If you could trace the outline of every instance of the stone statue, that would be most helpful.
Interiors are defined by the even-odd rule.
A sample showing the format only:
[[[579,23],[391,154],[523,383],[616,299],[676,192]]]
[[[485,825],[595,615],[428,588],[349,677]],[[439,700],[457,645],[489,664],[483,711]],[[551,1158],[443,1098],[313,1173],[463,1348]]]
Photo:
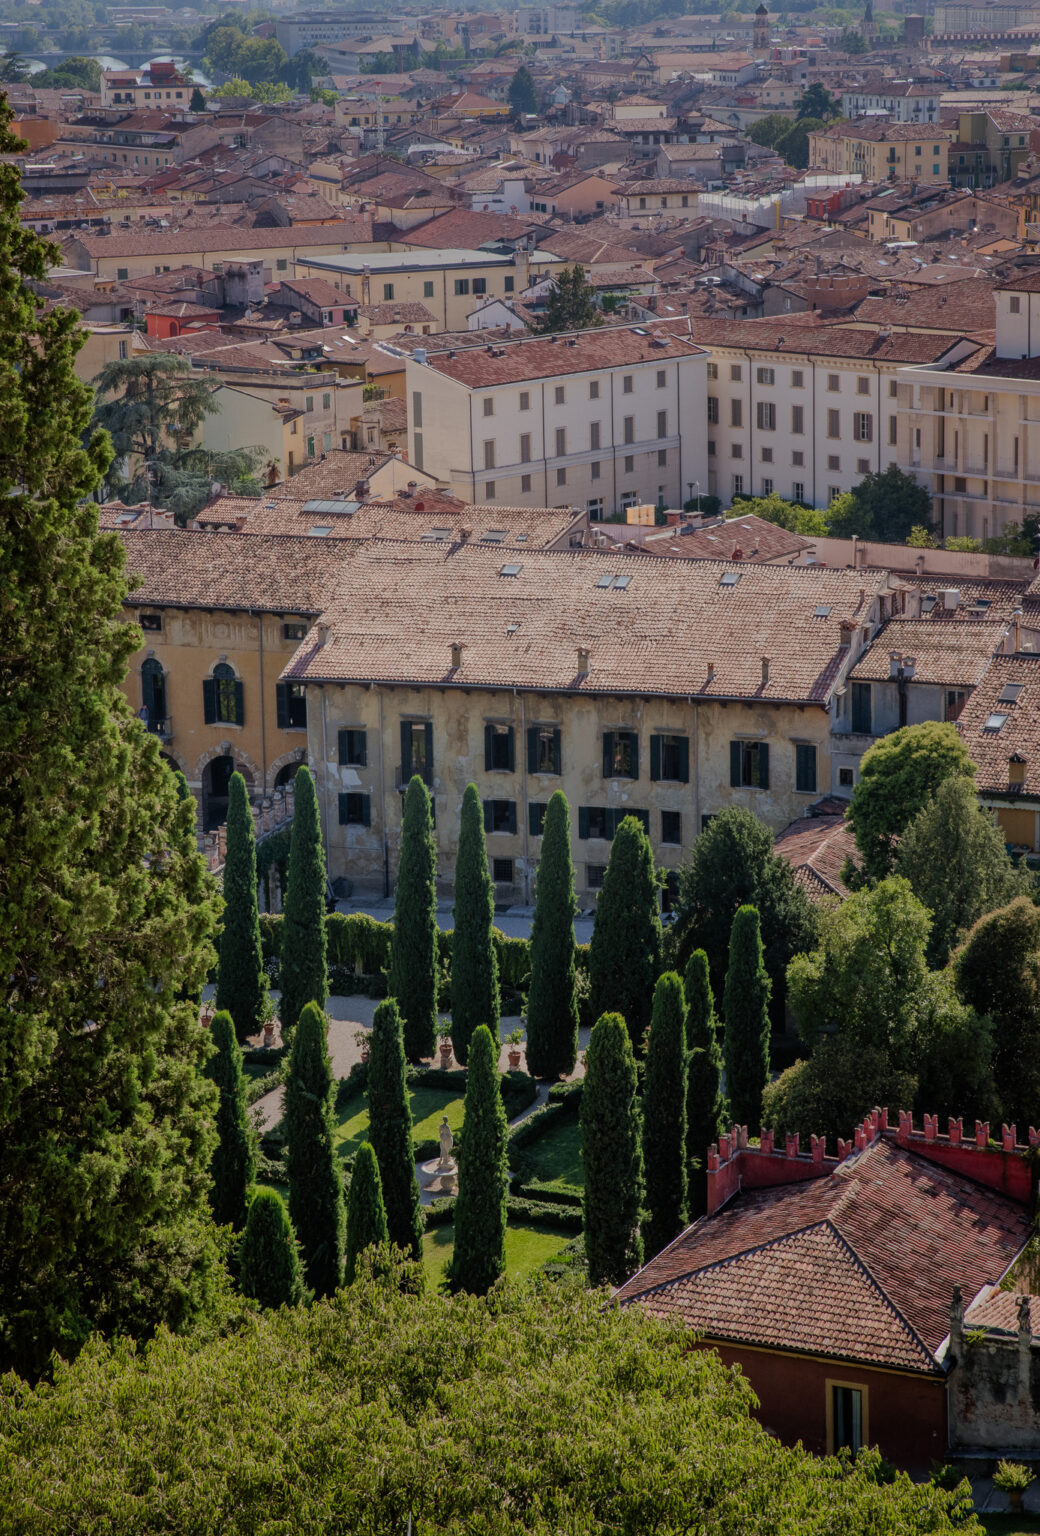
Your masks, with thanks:
[[[438,1165],[438,1171],[454,1171],[455,1165],[451,1155],[454,1143],[454,1137],[446,1115],[444,1115],[438,1132],[440,1147],[440,1161]]]

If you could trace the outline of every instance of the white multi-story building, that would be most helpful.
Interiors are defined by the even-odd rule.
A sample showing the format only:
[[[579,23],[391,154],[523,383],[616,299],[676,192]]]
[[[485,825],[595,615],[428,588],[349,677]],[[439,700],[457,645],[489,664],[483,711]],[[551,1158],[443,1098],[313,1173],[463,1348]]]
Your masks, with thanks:
[[[682,505],[692,484],[707,489],[705,414],[706,354],[682,325],[619,326],[442,351],[415,351],[407,364],[409,439],[415,464],[450,482],[454,491],[466,500],[519,506],[573,504],[597,519],[636,504]]]
[[[862,86],[843,90],[841,94],[841,108],[843,116],[850,119],[865,115],[886,114],[891,121],[898,123],[930,123],[939,121],[941,88],[940,83],[874,80],[865,82]]]

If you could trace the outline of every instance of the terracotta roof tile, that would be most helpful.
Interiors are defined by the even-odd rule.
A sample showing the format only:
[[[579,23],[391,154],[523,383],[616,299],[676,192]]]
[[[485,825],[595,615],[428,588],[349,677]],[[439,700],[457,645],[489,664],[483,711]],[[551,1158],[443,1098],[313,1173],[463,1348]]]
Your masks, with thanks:
[[[979,792],[1001,795],[1020,795],[1033,799],[1040,796],[1040,656],[1018,654],[1013,656],[996,656],[967,702],[956,724],[977,769],[975,784]],[[1022,782],[1011,785],[1011,759],[1018,759]],[[1000,698],[1008,690],[1018,690],[1013,698]]]
[[[131,530],[118,532],[126,551],[128,573],[140,576],[143,582],[126,598],[130,606],[163,606],[265,611],[315,615],[323,610],[339,565],[351,558],[359,543],[339,540],[335,546],[312,538],[247,538],[192,531]]]
[[[855,840],[845,818],[845,806],[841,805],[834,812],[819,814],[819,808],[814,807],[812,814],[791,823],[775,838],[775,851],[791,865],[799,881],[813,900],[836,897],[843,899],[850,893],[841,876],[846,857],[858,862]],[[836,802],[827,800],[823,805],[831,805]]]
[[[890,622],[881,629],[849,675],[856,681],[887,681],[890,676],[890,652],[898,651],[901,656],[912,656],[915,660],[915,683],[973,687],[981,680],[1003,635],[1003,626],[996,622],[926,619],[916,620],[898,619]]]
[[[652,360],[662,361],[699,354],[703,350],[681,335],[671,335],[668,328],[658,325],[651,331],[644,327],[607,327],[548,338],[537,337],[504,342],[496,346],[466,349],[452,356],[450,352],[428,352],[427,363],[430,368],[472,388],[476,388],[635,364]]]

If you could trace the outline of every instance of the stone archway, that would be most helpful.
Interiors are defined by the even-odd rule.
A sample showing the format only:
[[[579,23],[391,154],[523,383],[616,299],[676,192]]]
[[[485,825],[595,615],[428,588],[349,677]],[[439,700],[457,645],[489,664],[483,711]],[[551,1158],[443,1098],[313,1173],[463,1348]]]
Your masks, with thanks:
[[[226,742],[204,753],[197,764],[197,774],[201,789],[202,831],[207,832],[223,824],[226,819],[229,781],[234,771],[241,773],[252,796],[260,776],[255,765],[247,755],[237,752],[231,742]]]
[[[281,755],[270,763],[268,767],[267,783],[268,793],[292,780],[297,769],[307,762],[306,749],[298,748]]]

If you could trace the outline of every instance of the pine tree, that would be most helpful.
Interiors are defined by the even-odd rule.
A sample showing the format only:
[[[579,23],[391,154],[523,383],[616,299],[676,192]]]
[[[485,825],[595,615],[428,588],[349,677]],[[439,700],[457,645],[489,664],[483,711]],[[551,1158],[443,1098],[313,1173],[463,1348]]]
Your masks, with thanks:
[[[256,1172],[256,1149],[247,1111],[241,1051],[235,1036],[234,1025],[229,1011],[218,1011],[212,1020],[211,1033],[216,1050],[206,1068],[218,1089],[217,1124],[218,1142],[212,1157],[210,1201],[216,1225],[228,1225],[240,1232],[246,1220],[248,1193]]]
[[[304,1295],[302,1267],[297,1242],[285,1205],[276,1191],[261,1186],[256,1191],[250,1204],[244,1232],[239,1247],[239,1287],[243,1294],[253,1298],[266,1308],[297,1305]]]
[[[313,779],[307,766],[301,766],[294,779],[294,808],[283,915],[280,975],[281,981],[280,1015],[283,1041],[289,1042],[303,1007],[311,1001],[323,1010],[327,995],[326,873],[317,800]]]
[[[742,906],[735,915],[731,932],[724,996],[724,1054],[730,1115],[734,1123],[747,1126],[750,1135],[760,1130],[763,1090],[768,1079],[770,1026],[769,1017],[770,980],[764,964],[758,912],[753,906]]]
[[[327,1045],[327,1019],[313,1001],[303,1008],[294,1035],[285,1087],[284,1120],[289,1198],[289,1212],[303,1255],[307,1283],[317,1297],[331,1296],[342,1282],[344,1239],[344,1213],[340,1168],[334,1142],[334,1081]]]
[[[19,223],[18,167],[0,165],[0,974],[0,1367],[31,1373],[45,1366],[54,1348],[70,1357],[94,1327],[132,1333],[185,1322],[206,1298],[217,1257],[207,1199],[217,1093],[201,1069],[212,1047],[195,1003],[213,959],[216,891],[196,851],[192,808],[178,800],[174,779],[118,687],[142,635],[122,609],[129,587],[120,538],[99,532],[92,494],[112,455],[104,433],[83,442],[91,414],[90,390],[77,379],[72,362],[84,338],[75,315],[36,294],[58,252]],[[8,107],[0,102],[0,154],[15,154]]]
[[[636,1100],[636,1067],[629,1033],[624,1020],[618,1013],[604,1014],[593,1027],[585,1056],[586,1072],[581,1099],[580,1116],[585,1182],[583,1202],[584,1240],[591,1284],[621,1284],[643,1262],[643,1246],[639,1231],[640,1208],[643,1195],[643,1168],[639,1118]]]
[[[653,991],[660,967],[661,927],[658,911],[658,886],[650,841],[642,824],[636,817],[625,817],[615,833],[605,878],[597,903],[589,955],[592,1013],[616,1012],[626,1019],[635,1052],[642,1053],[650,1019]]]
[[[563,791],[556,791],[550,798],[545,814],[541,855],[538,867],[530,948],[531,971],[527,1007],[527,1069],[534,1077],[561,1078],[573,1072],[577,1061],[579,1016],[576,993],[574,918],[577,909],[571,853],[569,807]]]
[[[655,988],[643,1091],[643,1148],[646,1184],[646,1201],[649,1217],[643,1228],[646,1253],[651,1256],[666,1246],[686,1224],[687,1182],[686,1113],[687,1076],[686,1009],[682,982],[677,973],[669,972],[660,977]]]
[[[388,998],[375,1011],[371,1035],[368,1072],[369,1137],[378,1161],[390,1241],[416,1259],[421,1258],[423,1222],[414,1158],[412,1119],[407,1087],[402,1022],[396,1001]]]
[[[474,1031],[470,1045],[463,1128],[459,1156],[459,1192],[455,1204],[455,1234],[451,1273],[452,1288],[483,1296],[505,1271],[505,1256],[507,1160],[506,1155],[507,1122],[500,1087],[497,1041],[483,1024]]]
[[[542,335],[600,326],[604,323],[603,316],[596,308],[594,291],[586,279],[584,269],[576,263],[573,268],[564,268],[553,276],[543,315],[537,329]]]
[[[226,859],[224,869],[224,903],[223,926],[219,941],[219,969],[216,993],[216,1007],[231,1014],[239,1043],[261,1031],[269,1012],[268,986],[263,964],[257,897],[257,865],[254,828],[245,781],[240,773],[234,772],[229,781]]]
[[[725,1107],[722,1092],[723,1059],[719,1043],[715,1004],[710,983],[708,955],[699,948],[691,954],[684,976],[684,988],[687,1010],[688,1085],[687,1090],[687,1137],[689,1214],[693,1219],[706,1213],[706,1153],[725,1129]]]
[[[356,1276],[359,1257],[368,1247],[385,1245],[388,1241],[388,1229],[378,1162],[373,1148],[369,1142],[362,1142],[354,1158],[347,1209],[345,1279],[347,1284],[352,1284]]]
[[[410,780],[403,807],[400,863],[395,894],[394,934],[389,975],[389,992],[398,1002],[404,1023],[404,1042],[408,1060],[413,1063],[433,1055],[436,1046],[437,992],[436,854],[428,790],[417,774]]]
[[[510,109],[516,115],[531,115],[537,112],[538,100],[533,77],[530,70],[525,64],[521,64],[513,75],[507,93],[507,98]]]
[[[477,1026],[485,1024],[498,1036],[500,1009],[497,957],[492,936],[494,913],[494,891],[489,872],[481,801],[474,783],[465,789],[461,810],[460,833],[456,867],[451,979],[452,1045],[459,1064],[466,1066],[470,1039]]]

